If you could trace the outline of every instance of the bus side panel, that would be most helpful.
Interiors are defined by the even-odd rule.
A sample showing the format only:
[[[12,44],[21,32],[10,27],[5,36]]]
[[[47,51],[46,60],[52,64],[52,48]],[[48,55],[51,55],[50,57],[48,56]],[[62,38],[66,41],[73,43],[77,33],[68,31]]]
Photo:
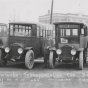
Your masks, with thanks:
[[[3,45],[5,45],[6,46],[8,42],[8,36],[6,37],[0,37],[0,38],[3,43]]]
[[[36,49],[36,51],[35,49],[36,55],[37,57],[41,57],[42,55],[42,50],[41,52],[42,46],[42,39],[40,38],[36,38],[36,46],[35,44]]]

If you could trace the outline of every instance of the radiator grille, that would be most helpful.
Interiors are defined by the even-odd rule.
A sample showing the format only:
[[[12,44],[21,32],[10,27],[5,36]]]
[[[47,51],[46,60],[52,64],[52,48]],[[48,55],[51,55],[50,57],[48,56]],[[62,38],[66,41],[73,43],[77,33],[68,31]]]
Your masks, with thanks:
[[[19,56],[18,51],[19,48],[22,48],[18,45],[16,44],[12,44],[14,45],[11,45],[10,50],[10,56],[11,58]]]
[[[66,45],[62,47],[61,48],[62,52],[60,56],[60,57],[64,58],[68,58],[72,57],[71,53],[72,47],[67,45]]]

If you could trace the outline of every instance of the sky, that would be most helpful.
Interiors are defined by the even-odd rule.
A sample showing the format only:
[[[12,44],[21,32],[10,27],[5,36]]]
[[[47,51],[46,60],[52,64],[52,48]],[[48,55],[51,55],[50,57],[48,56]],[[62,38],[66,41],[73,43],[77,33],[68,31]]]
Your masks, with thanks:
[[[0,0],[0,23],[9,23],[11,21],[27,21],[25,22],[29,21],[38,22],[39,15],[40,16],[47,14],[48,14],[48,12],[51,8],[51,4],[52,0]],[[65,13],[63,14],[70,13],[81,13],[85,15],[88,15],[88,0],[54,0],[53,7],[53,13]]]

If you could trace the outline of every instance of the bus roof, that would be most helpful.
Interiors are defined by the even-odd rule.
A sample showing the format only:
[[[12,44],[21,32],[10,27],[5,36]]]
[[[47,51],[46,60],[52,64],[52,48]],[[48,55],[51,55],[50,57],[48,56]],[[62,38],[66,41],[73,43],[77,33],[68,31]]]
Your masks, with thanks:
[[[47,24],[38,22],[11,22],[8,24],[32,24],[41,25],[52,26],[51,24]]]
[[[0,26],[6,26],[8,24],[2,23],[0,23]]]
[[[87,27],[87,24],[82,22],[54,22],[56,23],[52,23],[56,25],[57,24],[67,24],[65,23],[73,24],[77,24],[86,25]]]

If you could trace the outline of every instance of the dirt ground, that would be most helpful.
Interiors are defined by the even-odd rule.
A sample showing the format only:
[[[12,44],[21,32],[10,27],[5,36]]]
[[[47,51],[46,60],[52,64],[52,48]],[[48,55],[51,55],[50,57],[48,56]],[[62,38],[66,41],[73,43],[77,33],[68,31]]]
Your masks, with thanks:
[[[60,64],[56,63],[56,65],[55,69],[45,68],[44,67],[43,61],[35,61],[35,64],[32,70],[27,70],[25,67],[24,63],[8,63],[6,67],[0,67],[0,88],[88,88],[88,62],[85,66],[84,64],[84,68],[83,70],[79,70],[78,68],[78,64]]]

